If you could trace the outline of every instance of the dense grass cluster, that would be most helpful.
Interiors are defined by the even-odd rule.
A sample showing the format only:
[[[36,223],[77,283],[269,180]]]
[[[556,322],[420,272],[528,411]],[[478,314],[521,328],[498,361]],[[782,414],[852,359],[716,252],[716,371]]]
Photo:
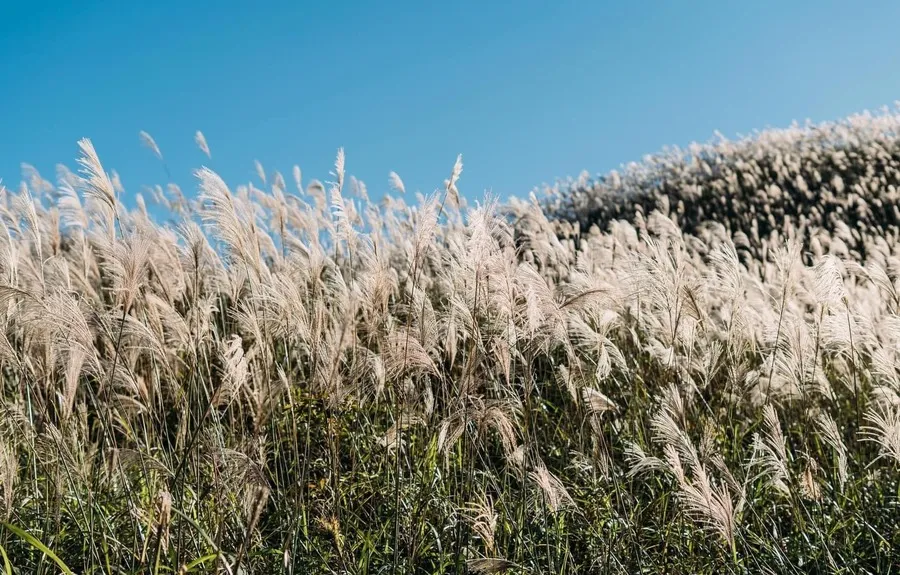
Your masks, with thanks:
[[[876,115],[864,113],[836,123],[795,125],[787,129],[772,129],[732,142],[721,137],[707,145],[693,144],[687,149],[671,149],[627,166],[624,171],[593,178],[586,175],[553,187],[546,206],[552,215],[579,222],[585,230],[594,223],[604,227],[615,218],[631,221],[638,209],[645,215],[656,209],[675,214],[684,232],[694,235],[706,234],[711,222],[725,223],[736,244],[749,250],[755,257],[766,259],[765,250],[773,232],[801,242],[814,254],[830,253],[858,259],[865,256],[867,236],[900,234],[900,115],[885,111]]]
[[[230,189],[214,171],[199,169],[196,201],[172,187],[154,192],[175,221],[158,225],[142,205],[127,211],[116,176],[106,173],[90,141],[81,141],[80,174],[61,169],[54,184],[32,171],[18,190],[2,190],[0,248],[0,568],[17,573],[499,573],[712,573],[887,572],[900,561],[900,265],[895,225],[876,218],[826,226],[823,215],[876,198],[892,214],[894,151],[873,161],[874,149],[898,150],[895,116],[876,116],[835,127],[765,134],[738,144],[703,148],[699,156],[641,166],[662,188],[637,210],[623,202],[591,228],[551,219],[542,201],[465,204],[456,188],[463,168],[459,159],[439,192],[407,203],[401,178],[391,173],[394,194],[372,203],[362,183],[346,177],[341,151],[330,183],[304,183],[295,167],[292,184],[260,167],[260,181]],[[793,170],[804,173],[810,204],[786,201]],[[844,196],[833,188],[838,171],[811,175],[843,153]],[[753,170],[760,170],[752,194],[742,188]],[[716,166],[705,181],[693,165]],[[684,194],[692,184],[700,198],[692,205]],[[805,212],[806,224],[784,215]]]

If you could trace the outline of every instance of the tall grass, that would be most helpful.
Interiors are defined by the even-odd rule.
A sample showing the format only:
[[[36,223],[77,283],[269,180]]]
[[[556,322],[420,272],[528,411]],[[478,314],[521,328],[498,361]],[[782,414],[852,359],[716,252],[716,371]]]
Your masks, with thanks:
[[[886,572],[900,561],[900,345],[898,231],[891,222],[851,227],[772,215],[776,224],[749,234],[741,204],[764,210],[771,187],[804,178],[810,197],[800,211],[815,214],[821,198],[859,214],[886,213],[900,182],[900,117],[860,116],[840,125],[761,134],[732,147],[703,147],[663,175],[668,195],[657,192],[579,225],[538,197],[502,205],[489,198],[470,207],[459,193],[461,159],[435,195],[408,200],[404,184],[394,172],[387,183],[396,193],[374,203],[362,183],[348,176],[341,150],[330,183],[304,182],[295,167],[292,187],[258,163],[259,180],[232,188],[210,168],[196,171],[196,200],[172,185],[153,192],[173,222],[159,225],[139,198],[135,211],[124,208],[121,185],[84,139],[77,174],[62,168],[52,184],[30,168],[20,188],[0,193],[0,396],[0,551],[13,573],[161,573],[633,573]],[[754,182],[764,197],[749,202],[746,189],[703,188],[693,159],[714,167],[724,182]],[[838,191],[833,175],[805,178],[824,156],[856,178]],[[698,205],[678,196],[693,185],[728,201]],[[765,158],[779,169],[761,174],[746,158]],[[148,133],[140,137],[160,162],[164,154]],[[632,174],[660,172],[653,159]],[[195,141],[212,158],[200,132]]]

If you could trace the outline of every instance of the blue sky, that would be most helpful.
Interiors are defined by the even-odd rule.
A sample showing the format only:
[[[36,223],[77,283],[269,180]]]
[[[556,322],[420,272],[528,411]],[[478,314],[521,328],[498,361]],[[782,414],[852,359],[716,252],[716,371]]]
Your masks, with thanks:
[[[148,130],[160,145],[174,179],[188,190],[196,189],[191,170],[206,162],[232,185],[254,178],[254,159],[289,176],[293,164],[301,165],[305,178],[327,179],[338,146],[346,148],[348,172],[365,181],[373,195],[387,190],[387,172],[397,170],[409,188],[430,192],[447,177],[458,152],[465,156],[461,192],[476,199],[489,189],[502,196],[527,194],[533,187],[583,170],[602,173],[665,146],[708,140],[716,128],[729,136],[803,119],[828,120],[900,99],[900,2],[573,2],[469,2],[271,2],[115,1],[43,2],[0,0],[0,176],[9,187],[20,180],[20,162],[29,162],[51,179],[57,162],[75,165],[77,139],[91,137],[107,170],[116,168],[131,195],[144,184],[165,183],[164,169],[138,141],[138,130]],[[197,128],[205,132],[214,158],[207,162],[192,142]]]

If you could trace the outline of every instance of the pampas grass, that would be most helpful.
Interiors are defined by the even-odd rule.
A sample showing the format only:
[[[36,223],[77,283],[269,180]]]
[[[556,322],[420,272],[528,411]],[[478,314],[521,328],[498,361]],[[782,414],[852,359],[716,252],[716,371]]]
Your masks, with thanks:
[[[54,556],[76,573],[385,573],[884,572],[897,563],[900,471],[898,264],[900,214],[893,211],[900,170],[899,115],[854,116],[843,123],[763,132],[741,142],[719,142],[651,158],[621,174],[581,180],[542,199],[468,202],[460,156],[435,195],[413,194],[392,171],[383,186],[397,193],[375,202],[340,150],[328,183],[306,179],[294,165],[290,192],[283,176],[256,163],[257,179],[230,185],[210,167],[197,169],[191,193],[171,184],[149,188],[158,206],[127,210],[118,176],[105,169],[91,140],[79,141],[81,173],[61,169],[55,186],[30,167],[20,187],[0,190],[0,545],[15,572],[48,573]],[[139,139],[162,161],[157,143],[143,131]],[[206,138],[197,131],[194,141],[209,160]]]

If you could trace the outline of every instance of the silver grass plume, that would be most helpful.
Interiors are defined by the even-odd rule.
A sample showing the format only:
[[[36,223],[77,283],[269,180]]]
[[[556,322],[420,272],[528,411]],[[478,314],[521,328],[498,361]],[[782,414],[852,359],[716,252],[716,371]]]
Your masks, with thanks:
[[[211,153],[206,139],[204,135],[201,131],[197,130],[194,139],[196,144],[202,152],[206,155],[208,159],[211,159]]]
[[[143,130],[139,132],[139,137],[142,143],[153,152],[153,154],[160,160],[164,160],[160,149],[155,141],[150,134]]]

